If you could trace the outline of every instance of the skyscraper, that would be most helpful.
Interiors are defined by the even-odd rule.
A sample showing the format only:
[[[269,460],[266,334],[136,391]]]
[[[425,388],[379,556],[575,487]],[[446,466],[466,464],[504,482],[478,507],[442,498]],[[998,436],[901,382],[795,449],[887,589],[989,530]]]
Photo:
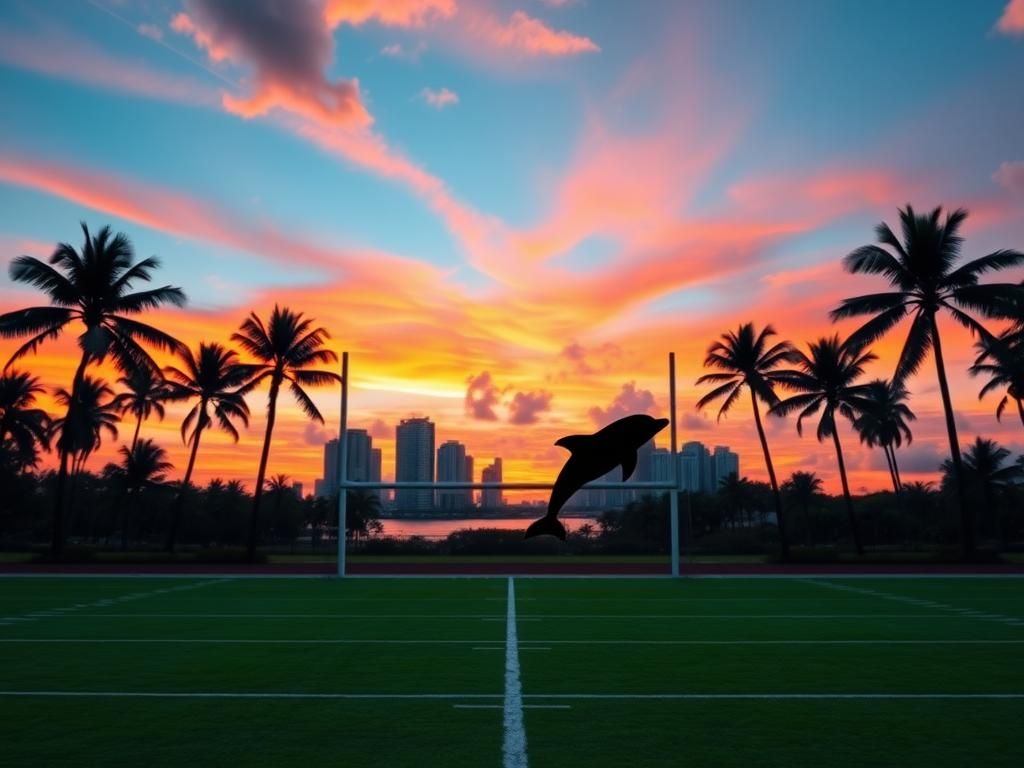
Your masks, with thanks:
[[[503,478],[502,467],[502,459],[496,457],[493,463],[482,470],[481,482],[502,482]],[[481,495],[481,506],[484,508],[496,508],[503,505],[503,497],[500,489],[484,489]]]
[[[679,456],[680,478],[680,486],[681,490],[693,492],[708,492],[711,481],[711,460],[709,452],[700,442],[692,441],[683,444]]]
[[[348,429],[347,434],[347,479],[351,481],[366,482],[370,480],[370,453],[372,449],[372,440],[367,431],[362,429]]]
[[[396,482],[432,482],[434,477],[435,459],[435,424],[426,418],[412,418],[402,420],[396,430]],[[433,492],[429,489],[398,489],[396,493],[396,502],[399,510],[427,511],[432,508]]]
[[[358,429],[348,429],[346,433],[348,446],[347,457],[347,480],[362,482],[373,480],[371,472],[372,439],[366,430]],[[324,446],[323,469],[323,481],[316,484],[318,496],[332,496],[338,492],[340,481],[340,463],[339,440],[335,438],[327,441]]]
[[[474,482],[474,457],[468,454],[465,458],[465,477],[468,482]],[[468,488],[465,492],[466,506],[471,508],[474,504],[474,491]]]
[[[727,447],[723,446],[716,446],[712,457],[713,463],[713,485],[712,490],[717,491],[722,481],[731,474],[735,474],[739,477],[739,456]]]
[[[381,481],[382,477],[382,451],[378,448],[371,448],[370,453],[370,463],[369,480],[377,482]]]
[[[466,445],[454,440],[447,440],[437,449],[437,482],[464,482],[468,480],[467,473]],[[462,490],[438,490],[437,495],[438,506],[442,509],[450,510],[467,507],[466,491]]]

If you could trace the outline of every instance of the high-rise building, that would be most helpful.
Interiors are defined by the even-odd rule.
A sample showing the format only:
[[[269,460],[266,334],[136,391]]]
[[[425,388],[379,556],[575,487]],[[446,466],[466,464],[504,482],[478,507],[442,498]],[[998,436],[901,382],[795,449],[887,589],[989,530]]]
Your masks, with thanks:
[[[468,482],[474,482],[474,457],[468,454],[465,458],[465,477]],[[474,506],[474,493],[472,489],[467,489],[465,492],[465,503],[468,508]]]
[[[668,449],[662,448],[654,448],[651,454],[651,475],[650,479],[655,482],[667,483],[672,481],[671,453]]]
[[[711,482],[711,461],[709,453],[701,442],[692,441],[683,444],[679,457],[680,479],[680,488],[685,491],[696,492],[708,492]]]
[[[378,448],[371,448],[370,453],[370,457],[369,480],[375,482],[381,481],[382,477],[382,451]]]
[[[346,433],[348,449],[347,454],[347,480],[363,482],[381,478],[373,478],[371,470],[372,439],[366,430],[358,429],[348,429]],[[323,467],[323,480],[315,484],[316,496],[332,496],[338,492],[340,481],[340,463],[339,440],[335,438],[327,441],[324,446]]]
[[[412,418],[402,420],[396,430],[396,468],[395,477],[397,482],[432,482],[434,478],[435,458],[435,424],[426,418]],[[427,511],[432,508],[433,491],[429,489],[397,489],[396,494],[396,503],[399,510]]]
[[[355,482],[366,482],[370,480],[370,455],[372,448],[372,439],[366,430],[360,429],[347,429],[347,480]]]
[[[712,490],[716,492],[725,478],[732,474],[739,476],[739,456],[727,447],[723,446],[716,446],[712,457],[713,465],[713,481]]]
[[[340,466],[340,458],[338,450],[339,440],[335,438],[327,441],[324,446],[323,463],[323,481],[316,484],[316,496],[332,497],[338,490],[338,474]]]
[[[482,470],[482,475],[481,480],[486,483],[491,482],[499,483],[503,481],[502,462],[502,458],[495,458],[493,463]],[[484,489],[481,494],[481,506],[484,508],[497,508],[503,506],[503,498],[501,489]]]
[[[465,445],[455,440],[447,440],[437,449],[437,482],[468,482],[466,449]],[[468,506],[465,490],[437,490],[437,503],[440,508],[448,510],[463,508]]]

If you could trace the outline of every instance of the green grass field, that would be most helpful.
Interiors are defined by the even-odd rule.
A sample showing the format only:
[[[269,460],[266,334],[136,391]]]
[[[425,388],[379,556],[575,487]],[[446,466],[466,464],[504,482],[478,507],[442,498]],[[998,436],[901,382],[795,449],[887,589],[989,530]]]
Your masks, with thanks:
[[[347,766],[788,766],[1024,766],[1024,580],[1014,578],[514,579],[514,622],[509,617],[509,579],[302,579],[58,578],[0,578],[0,764],[23,766]]]

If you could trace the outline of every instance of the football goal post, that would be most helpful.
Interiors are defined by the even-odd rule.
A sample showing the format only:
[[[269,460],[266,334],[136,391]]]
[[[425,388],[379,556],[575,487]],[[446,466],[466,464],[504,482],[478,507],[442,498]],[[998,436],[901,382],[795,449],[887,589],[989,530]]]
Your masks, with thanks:
[[[339,465],[337,577],[346,576],[347,491],[356,489],[375,490],[497,490],[501,491],[550,490],[555,482],[494,482],[414,481],[350,481],[347,476],[348,464],[348,422],[349,352],[343,351],[341,363],[341,399],[338,454]],[[678,501],[679,481],[676,405],[675,352],[668,354],[668,380],[670,411],[670,477],[668,481],[592,482],[583,486],[582,490],[644,490],[669,492],[670,549],[671,575],[677,578],[680,574]]]

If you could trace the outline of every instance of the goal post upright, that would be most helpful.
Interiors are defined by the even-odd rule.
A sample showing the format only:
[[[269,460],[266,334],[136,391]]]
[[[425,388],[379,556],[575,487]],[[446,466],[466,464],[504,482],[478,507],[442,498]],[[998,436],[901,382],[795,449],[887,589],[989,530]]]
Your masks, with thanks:
[[[338,469],[338,528],[337,575],[343,578],[346,574],[346,565],[347,493],[347,435],[348,389],[349,380],[348,369],[349,355],[348,351],[343,351],[341,366],[341,400],[338,459],[340,465]]]
[[[671,575],[677,578],[680,574],[679,539],[678,481],[677,437],[675,353],[670,351],[669,356],[670,431],[671,436],[670,475],[672,486],[670,493],[670,529]]]

